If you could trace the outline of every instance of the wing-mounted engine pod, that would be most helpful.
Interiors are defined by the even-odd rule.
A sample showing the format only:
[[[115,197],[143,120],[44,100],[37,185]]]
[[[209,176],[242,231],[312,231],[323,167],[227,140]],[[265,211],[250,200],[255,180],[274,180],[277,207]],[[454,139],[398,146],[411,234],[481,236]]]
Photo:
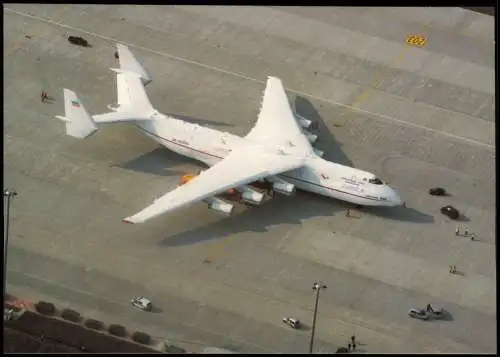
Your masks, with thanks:
[[[268,181],[272,182],[272,190],[281,194],[289,196],[293,194],[295,191],[295,185],[292,184],[280,178],[275,176],[272,176],[267,178]]]
[[[284,195],[290,196],[291,195],[295,192],[295,187],[293,184],[285,182],[274,182],[273,185],[273,189],[274,191]]]
[[[324,151],[314,148],[313,149],[314,152],[317,156],[322,157],[324,156]]]
[[[242,193],[241,197],[245,202],[250,204],[257,205],[258,205],[263,202],[264,194],[255,190],[248,186],[244,186],[240,188],[237,189]]]
[[[307,128],[311,127],[312,121],[305,118],[296,113],[295,112],[295,116],[299,123],[304,129],[309,129]]]
[[[304,135],[306,136],[311,145],[315,143],[317,141],[318,137],[318,136],[309,132],[310,131],[303,130]]]
[[[213,210],[217,212],[227,216],[231,215],[234,208],[234,205],[216,197],[210,197],[202,201],[208,204],[208,207]]]

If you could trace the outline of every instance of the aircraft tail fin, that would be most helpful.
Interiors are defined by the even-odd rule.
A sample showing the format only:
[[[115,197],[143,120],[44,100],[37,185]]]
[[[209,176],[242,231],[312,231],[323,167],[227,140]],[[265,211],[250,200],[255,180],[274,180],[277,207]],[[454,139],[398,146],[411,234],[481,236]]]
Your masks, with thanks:
[[[83,139],[95,133],[98,129],[96,124],[91,115],[88,114],[83,105],[78,98],[75,92],[65,88],[64,91],[64,96],[65,116],[57,116],[55,117],[66,122],[66,134],[76,138]]]
[[[143,85],[145,86],[151,82],[152,80],[150,76],[140,63],[131,52],[128,47],[122,44],[116,43],[117,50],[119,57],[120,68],[121,72],[129,72],[134,74],[141,78]]]

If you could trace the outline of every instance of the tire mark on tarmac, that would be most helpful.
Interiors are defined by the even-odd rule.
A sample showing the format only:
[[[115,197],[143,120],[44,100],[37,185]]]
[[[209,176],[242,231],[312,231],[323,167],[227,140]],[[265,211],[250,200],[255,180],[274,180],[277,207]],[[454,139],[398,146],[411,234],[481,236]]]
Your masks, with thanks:
[[[170,54],[165,52],[161,52],[150,48],[130,43],[82,29],[48,19],[4,7],[4,11],[16,14],[20,16],[26,17],[64,28],[83,33],[94,37],[113,42],[118,42],[126,45],[135,48],[162,56],[208,69],[254,82],[265,84],[266,81],[250,77],[220,68],[211,66],[206,64]],[[462,141],[494,151],[496,146],[457,135],[434,129],[424,126],[401,120],[379,113],[372,112],[364,109],[358,108],[342,103],[308,93],[289,88],[285,90],[293,93],[336,105],[373,116],[373,119],[387,121],[404,126],[408,126],[438,134]]]

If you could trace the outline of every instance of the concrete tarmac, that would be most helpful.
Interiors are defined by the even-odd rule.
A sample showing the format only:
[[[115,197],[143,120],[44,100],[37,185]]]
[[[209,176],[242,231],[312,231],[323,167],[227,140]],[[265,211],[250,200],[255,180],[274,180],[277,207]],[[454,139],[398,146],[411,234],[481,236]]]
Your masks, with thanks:
[[[495,198],[494,18],[459,8],[378,8],[58,5],[10,4],[4,7],[4,183],[19,193],[12,204],[7,283],[12,293],[57,301],[110,323],[119,323],[182,343],[194,350],[210,345],[246,352],[307,352],[314,304],[313,282],[320,279],[329,285],[320,298],[315,351],[333,352],[356,334],[359,352],[388,353],[496,353]],[[63,113],[62,88],[74,89],[90,114],[107,111],[106,104],[116,103],[114,45],[117,41],[128,45],[154,79],[146,89],[154,106],[161,112],[176,114],[220,130],[244,136],[255,123],[267,75],[281,78],[298,113],[318,123],[319,147],[328,159],[373,172],[397,189],[409,207],[351,209],[353,217],[344,216],[348,204],[300,192],[294,197],[279,196],[255,209],[240,208],[230,219],[220,216],[198,203],[142,225],[125,225],[121,219],[144,208],[152,199],[176,187],[182,174],[199,169],[198,164],[159,147],[128,124],[109,125],[82,142],[64,135],[64,123],[52,117]],[[408,318],[407,310],[432,303],[448,311],[444,319],[425,322]],[[133,295],[148,295],[159,308],[152,315],[133,309],[128,302]],[[451,221],[438,211],[445,204],[455,205],[465,216],[458,222]],[[304,331],[294,331],[281,324],[281,318],[292,314],[306,323]],[[75,47],[66,40],[69,35],[84,36],[92,48]],[[453,235],[457,224],[476,233],[476,241]],[[445,197],[429,196],[428,188],[442,186],[452,195]],[[42,89],[55,99],[49,103],[40,103]],[[460,274],[450,275],[447,267],[455,264]]]

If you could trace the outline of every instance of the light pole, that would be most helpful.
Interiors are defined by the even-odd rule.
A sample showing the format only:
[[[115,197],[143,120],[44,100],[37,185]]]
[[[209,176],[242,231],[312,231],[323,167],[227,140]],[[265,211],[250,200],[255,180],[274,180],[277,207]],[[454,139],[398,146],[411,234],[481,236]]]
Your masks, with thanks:
[[[4,300],[5,302],[6,290],[6,282],[7,260],[7,252],[8,246],[9,230],[10,208],[10,203],[11,199],[17,195],[17,192],[16,192],[12,190],[5,189],[4,192],[4,196],[7,200],[7,204],[6,208],[7,216],[5,223],[4,242],[4,258],[3,281],[3,294]]]
[[[315,331],[317,312],[320,291],[321,289],[325,289],[327,288],[326,284],[321,283],[316,281],[313,285],[312,289],[316,292],[316,298],[314,311],[311,336],[310,340],[309,351],[310,354],[314,353],[313,352],[313,346]]]

